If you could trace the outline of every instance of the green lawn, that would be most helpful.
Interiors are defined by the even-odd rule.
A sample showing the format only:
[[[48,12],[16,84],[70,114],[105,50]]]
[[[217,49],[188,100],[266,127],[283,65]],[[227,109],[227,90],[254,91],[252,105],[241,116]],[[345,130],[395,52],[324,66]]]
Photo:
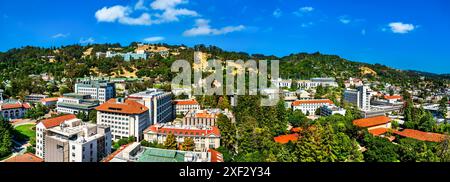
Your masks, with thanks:
[[[25,124],[27,125],[23,125],[15,127],[15,130],[22,135],[27,136],[23,139],[28,139],[28,140],[32,138],[35,138],[36,137],[35,124]]]

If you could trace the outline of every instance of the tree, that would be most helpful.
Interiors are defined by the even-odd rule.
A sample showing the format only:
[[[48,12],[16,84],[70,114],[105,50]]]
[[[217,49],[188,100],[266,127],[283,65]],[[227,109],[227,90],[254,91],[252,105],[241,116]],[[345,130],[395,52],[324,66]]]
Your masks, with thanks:
[[[306,125],[308,121],[307,117],[305,116],[301,110],[296,110],[294,111],[289,113],[288,120],[289,123],[294,127],[302,127]]]
[[[399,156],[400,161],[405,162],[437,162],[439,161],[439,157],[434,153],[432,149],[434,148],[431,143],[428,143],[409,138],[403,138],[399,140],[399,146],[398,150]]]
[[[447,111],[448,113],[447,106],[448,102],[449,102],[447,97],[443,97],[440,101],[439,103],[439,107],[438,111],[443,118],[446,118],[447,116]]]
[[[36,151],[34,147],[32,146],[28,146],[26,149],[26,153],[30,153],[35,154]]]
[[[11,153],[12,143],[12,129],[13,131],[11,124],[1,116],[0,117],[0,158],[8,155]]]
[[[436,153],[439,158],[441,162],[450,162],[450,137],[447,136],[441,143],[440,142],[436,148],[437,152]]]
[[[95,110],[91,110],[90,112],[89,110],[88,116],[88,120],[93,123],[96,123],[97,121],[97,111]]]
[[[173,134],[169,134],[166,139],[164,143],[164,147],[167,149],[176,150],[177,148],[177,142],[175,136]]]
[[[85,122],[89,120],[88,117],[84,111],[79,112],[76,116],[79,120],[80,119]]]
[[[185,138],[183,143],[181,144],[182,148],[182,150],[187,151],[193,151],[195,148],[195,143],[193,139],[189,137]]]
[[[372,136],[371,134],[367,133],[366,132],[365,137],[363,143],[367,150],[363,153],[364,155],[364,160],[367,162],[395,162],[399,161],[399,156],[397,152],[398,151],[397,146],[388,141],[387,139],[379,137]]]
[[[231,109],[231,105],[230,104],[227,96],[224,96],[220,97],[218,102],[217,107],[223,110],[227,109]]]
[[[233,152],[235,151],[236,140],[236,127],[234,123],[232,123],[228,117],[222,114],[220,114],[217,119],[217,125],[218,127],[221,132],[221,146]]]

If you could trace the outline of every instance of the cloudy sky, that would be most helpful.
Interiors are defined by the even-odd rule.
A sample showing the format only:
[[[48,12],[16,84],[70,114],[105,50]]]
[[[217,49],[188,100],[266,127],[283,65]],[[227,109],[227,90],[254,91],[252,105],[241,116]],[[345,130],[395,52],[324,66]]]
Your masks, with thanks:
[[[27,45],[42,46],[57,46],[70,44],[107,43],[119,43],[126,45],[133,41],[155,43],[159,42],[192,45],[199,44],[216,45],[226,50],[241,51],[252,53],[274,54],[280,56],[301,52],[319,52],[339,55],[350,60],[371,63],[380,63],[400,69],[412,69],[437,73],[450,73],[450,0],[376,0],[371,1],[337,0],[228,0],[224,1],[214,0],[61,0],[20,0],[1,0],[0,5],[1,26],[0,31],[0,51]]]

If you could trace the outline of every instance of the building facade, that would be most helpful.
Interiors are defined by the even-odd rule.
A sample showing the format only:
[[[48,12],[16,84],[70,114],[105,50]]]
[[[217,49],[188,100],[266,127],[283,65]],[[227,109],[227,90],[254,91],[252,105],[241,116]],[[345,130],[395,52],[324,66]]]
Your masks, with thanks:
[[[110,99],[115,97],[116,96],[115,87],[114,83],[110,82],[106,80],[94,80],[90,79],[86,78],[88,79],[78,79],[76,84],[75,85],[75,93],[77,94],[86,95],[90,95],[92,99],[97,99],[101,103],[103,103]]]
[[[304,80],[298,81],[298,84],[299,88],[309,89],[318,87],[319,85],[325,87],[338,87],[338,85],[334,78],[313,78],[309,80]]]
[[[116,99],[111,99],[97,107],[96,106],[97,114],[97,124],[108,126],[112,129],[111,130],[113,140],[118,140],[123,138],[136,137],[137,142],[143,139],[143,132],[147,127],[151,125],[149,117],[149,109],[143,105],[133,100],[120,98]]]
[[[44,99],[48,97],[48,95],[38,94],[32,94],[25,96],[25,97],[24,101],[30,103],[35,103],[40,102],[41,99]]]
[[[184,115],[190,111],[191,110],[200,110],[200,104],[194,99],[189,99],[187,100],[174,100],[175,107],[175,111],[177,115]]]
[[[324,106],[330,106],[334,104],[331,100],[327,99],[315,99],[313,100],[298,100],[293,102],[292,105],[292,109],[293,111],[297,110],[301,110],[305,115],[315,115],[316,111],[319,109]]]
[[[161,90],[152,88],[142,92],[132,94],[127,97],[128,99],[133,100],[140,103],[149,109],[149,115],[150,123],[152,124],[169,122],[173,120],[175,117],[173,106],[172,96],[170,92],[165,92]]]
[[[3,118],[8,120],[15,119],[23,118],[27,110],[31,108],[31,105],[28,103],[23,103],[19,101],[16,101],[12,102],[6,102],[0,103],[0,113]]]
[[[348,89],[344,91],[344,100],[345,102],[350,103],[356,106],[361,110],[366,111],[370,110],[370,103],[372,95],[370,91],[369,92],[369,87],[364,85],[365,86],[358,86],[356,90],[352,89]]]
[[[58,113],[73,114],[77,114],[83,112],[87,115],[89,111],[93,110],[99,105],[99,101],[95,99],[91,99],[91,95],[86,95],[71,93],[67,93],[69,94],[64,94],[64,96],[59,98],[56,104],[56,109]]]
[[[234,117],[232,113],[228,110],[223,110],[219,109],[214,109],[195,110],[191,110],[187,113],[183,119],[183,125],[186,126],[216,126],[217,122],[217,119],[220,114],[223,114],[229,118],[231,122],[234,122]]]
[[[343,116],[345,116],[346,112],[346,110],[342,108],[338,107],[334,105],[326,105],[320,108],[321,110],[321,116],[330,116],[335,114],[339,114]]]
[[[185,126],[171,125],[163,124],[151,125],[147,130],[146,128],[145,132],[144,139],[150,142],[157,142],[161,144],[165,142],[168,135],[172,133],[175,137],[178,143],[183,143],[186,138],[190,138],[194,139],[195,147],[194,151],[208,151],[208,149],[214,149],[220,147],[220,137],[221,137],[219,129],[216,127],[207,127],[207,126],[200,128],[201,127]]]
[[[41,121],[40,123],[36,125],[36,155],[44,159],[45,162],[97,162],[107,156],[111,153],[111,142],[112,144],[110,128],[106,126],[99,125],[83,122],[74,115],[66,115]]]

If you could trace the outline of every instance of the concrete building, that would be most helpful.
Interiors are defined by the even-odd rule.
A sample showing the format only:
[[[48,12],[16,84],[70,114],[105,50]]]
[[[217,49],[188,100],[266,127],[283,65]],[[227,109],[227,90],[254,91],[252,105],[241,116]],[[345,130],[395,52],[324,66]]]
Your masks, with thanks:
[[[350,103],[356,106],[361,110],[366,111],[370,110],[370,103],[372,95],[370,91],[368,90],[371,89],[367,86],[358,86],[356,90],[352,89],[348,89],[344,91],[344,101],[348,103]]]
[[[147,53],[143,52],[135,53],[131,52],[123,53],[118,53],[111,51],[107,51],[104,55],[100,53],[97,56],[97,57],[104,56],[107,58],[112,58],[118,56],[123,58],[125,60],[123,61],[128,61],[142,59],[147,59],[148,56]]]
[[[64,94],[63,97],[58,98],[58,100],[56,104],[56,109],[58,113],[73,114],[77,114],[81,112],[83,112],[88,115],[89,111],[93,110],[99,105],[99,101],[91,98],[91,95],[87,95],[72,93],[67,93],[69,94]]]
[[[220,131],[217,127],[211,126],[213,127],[207,126],[202,127],[186,126],[167,124],[156,124],[158,125],[153,125],[144,131],[144,139],[150,142],[157,142],[161,144],[165,142],[168,135],[172,134],[175,136],[178,143],[183,143],[186,138],[190,138],[194,139],[195,147],[194,151],[202,151],[204,152],[209,150],[207,149],[214,149],[220,147]]]
[[[115,97],[116,96],[115,87],[114,83],[110,82],[106,80],[95,80],[88,78],[84,78],[86,79],[78,79],[76,84],[75,85],[75,93],[77,94],[86,95],[90,95],[92,99],[96,99],[100,101],[100,103],[103,103],[110,99]]]
[[[26,111],[31,108],[31,105],[28,103],[23,103],[19,101],[7,100],[0,103],[0,113],[3,118],[9,120],[14,119],[18,119],[24,117]]]
[[[186,100],[174,100],[175,107],[175,111],[177,115],[184,115],[190,111],[191,110],[200,110],[200,104],[194,99],[188,99]]]
[[[298,84],[299,88],[309,89],[318,87],[320,85],[324,87],[337,87],[338,85],[334,78],[313,78],[309,80],[304,80],[298,81]]]
[[[345,116],[346,112],[347,111],[343,108],[338,107],[334,105],[326,105],[322,107],[321,108],[321,116],[330,116],[335,114],[339,114],[343,116]]]
[[[150,123],[152,124],[169,122],[173,120],[175,117],[173,106],[172,96],[170,92],[165,92],[159,89],[148,89],[145,91],[129,95],[127,98],[138,102],[143,105],[149,109],[149,115]]]
[[[214,109],[195,110],[191,110],[187,113],[183,119],[183,125],[186,126],[216,126],[216,122],[218,117],[220,114],[224,114],[226,116],[233,122],[235,121],[233,114],[228,110],[223,110],[219,109]]]
[[[39,101],[48,97],[48,95],[38,94],[32,94],[25,96],[25,97],[24,101],[30,103],[34,103],[41,102]]]
[[[315,115],[316,110],[319,109],[324,106],[330,106],[334,104],[331,100],[327,99],[315,99],[313,100],[298,100],[293,102],[292,105],[292,109],[293,111],[297,110],[301,110],[305,115]]]
[[[43,120],[36,125],[36,155],[44,159],[45,162],[97,162],[107,156],[111,153],[111,136],[110,127],[83,122],[74,115],[65,115],[59,117]]]
[[[141,146],[139,142],[135,142],[127,146],[115,154],[110,156],[105,162],[223,162],[223,155],[219,152],[215,150],[211,149],[205,152],[184,151],[145,147]]]
[[[292,80],[290,79],[284,80],[280,78],[276,79],[270,81],[278,88],[291,88],[292,82]]]
[[[115,99],[111,99],[106,102],[95,108],[97,111],[97,124],[108,126],[112,129],[111,130],[113,140],[118,140],[124,138],[128,138],[132,136],[136,137],[137,142],[138,141],[142,140],[143,132],[147,127],[151,125],[151,122],[149,118],[149,109],[143,105],[133,100],[120,98]]]
[[[39,103],[40,103],[45,106],[48,107],[56,106],[56,105],[58,101],[59,97],[52,97],[50,98],[45,98],[40,100]]]

